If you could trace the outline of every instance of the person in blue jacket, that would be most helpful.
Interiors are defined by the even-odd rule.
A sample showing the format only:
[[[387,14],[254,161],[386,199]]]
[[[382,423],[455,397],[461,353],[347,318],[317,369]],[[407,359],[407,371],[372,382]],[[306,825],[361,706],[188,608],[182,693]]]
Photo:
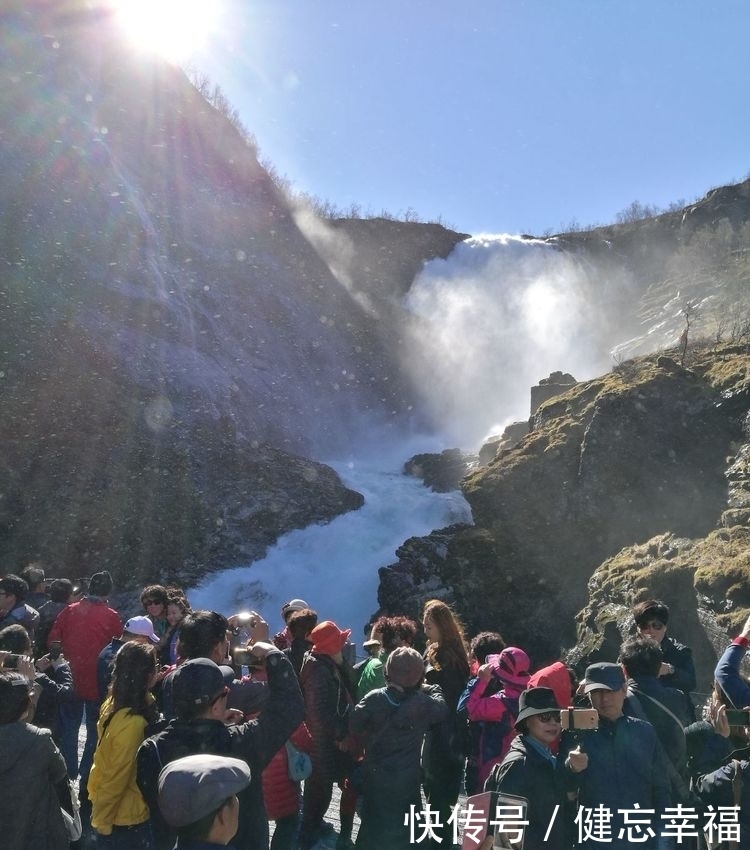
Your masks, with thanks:
[[[715,680],[733,707],[742,709],[750,707],[750,685],[740,672],[740,666],[750,645],[750,617],[747,618],[739,635],[734,638],[717,663],[714,673]]]
[[[624,672],[619,664],[600,662],[586,668],[584,688],[599,716],[598,729],[581,733],[563,731],[559,756],[567,772],[567,786],[570,791],[577,791],[579,809],[576,817],[577,847],[601,847],[604,840],[609,850],[624,850],[635,843],[648,850],[668,847],[670,839],[663,834],[664,822],[661,817],[672,803],[666,758],[651,723],[627,716],[622,712],[628,689]],[[649,810],[650,834],[647,826],[635,827],[623,812],[637,809]],[[612,815],[607,825],[608,836],[603,838],[597,834],[595,810],[600,806]]]

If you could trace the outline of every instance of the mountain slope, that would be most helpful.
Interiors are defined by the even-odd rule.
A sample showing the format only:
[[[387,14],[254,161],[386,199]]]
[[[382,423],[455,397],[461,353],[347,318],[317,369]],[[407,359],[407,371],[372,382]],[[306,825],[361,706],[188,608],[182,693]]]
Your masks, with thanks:
[[[198,95],[181,70],[130,53],[107,17],[75,4],[15,1],[4,4],[0,45],[0,237],[3,411],[0,430],[6,449],[0,470],[0,570],[12,569],[29,557],[43,557],[55,571],[78,575],[108,565],[122,582],[177,578],[226,564],[253,560],[284,531],[329,519],[362,503],[329,468],[301,458],[349,451],[363,422],[386,426],[409,416],[414,395],[397,367],[399,330],[393,321],[381,322],[383,308],[393,312],[389,293],[365,303],[327,256],[319,232],[291,209],[236,128]],[[433,228],[409,261],[413,266],[440,251],[447,253],[461,236]]]

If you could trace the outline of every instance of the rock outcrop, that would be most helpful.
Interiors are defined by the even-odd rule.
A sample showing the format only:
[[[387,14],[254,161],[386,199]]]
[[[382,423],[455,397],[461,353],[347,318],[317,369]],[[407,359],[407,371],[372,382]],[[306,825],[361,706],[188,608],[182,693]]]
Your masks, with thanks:
[[[706,646],[716,647],[726,640],[726,627],[737,627],[748,607],[741,586],[750,582],[750,550],[744,549],[744,527],[716,528],[742,517],[746,502],[742,423],[750,405],[746,375],[750,360],[743,348],[706,349],[693,351],[688,369],[667,356],[641,358],[543,403],[533,419],[533,429],[516,447],[495,457],[488,466],[469,475],[462,485],[476,524],[407,543],[398,553],[400,562],[381,572],[380,605],[387,610],[408,600],[413,612],[432,594],[452,600],[470,630],[495,627],[509,640],[529,648],[538,664],[581,641],[576,658],[615,657],[614,647],[626,626],[628,608],[637,598],[653,593],[674,601],[676,633],[695,646],[704,675],[713,657]],[[661,541],[685,540],[708,560],[712,551],[717,565],[712,578],[688,557],[678,583],[668,544],[645,543],[658,534]],[[617,554],[634,541],[642,541],[654,568],[637,571],[630,556]],[[710,641],[706,625],[700,634],[677,623],[716,623]],[[728,501],[727,470],[734,470],[734,494]],[[741,545],[743,551],[722,565],[722,552],[729,553]],[[578,635],[574,629],[575,616],[589,603],[580,621]]]
[[[447,449],[439,454],[433,453],[418,454],[409,459],[404,465],[404,474],[411,475],[422,479],[426,486],[430,487],[437,492],[448,492],[459,489],[462,480],[470,470],[476,467],[478,460],[477,456],[457,449]]]

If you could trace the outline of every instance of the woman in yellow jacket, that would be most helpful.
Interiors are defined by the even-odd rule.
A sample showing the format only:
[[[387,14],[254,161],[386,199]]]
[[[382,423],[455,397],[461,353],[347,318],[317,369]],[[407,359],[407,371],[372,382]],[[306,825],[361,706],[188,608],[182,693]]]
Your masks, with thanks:
[[[158,718],[158,710],[150,689],[155,683],[158,672],[158,658],[155,646],[131,641],[124,644],[116,654],[110,692],[102,705],[98,727],[98,742],[87,787],[92,806],[91,823],[96,833],[97,846],[109,850],[155,850],[149,810],[136,784],[136,752],[144,739],[147,725]]]

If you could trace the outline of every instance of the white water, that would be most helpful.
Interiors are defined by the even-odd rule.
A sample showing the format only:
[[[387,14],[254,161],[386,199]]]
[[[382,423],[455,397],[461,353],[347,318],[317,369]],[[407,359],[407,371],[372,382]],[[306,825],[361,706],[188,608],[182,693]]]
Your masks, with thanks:
[[[504,235],[481,235],[458,244],[446,260],[431,260],[417,277],[406,301],[415,318],[409,367],[425,391],[425,402],[451,444],[476,449],[488,435],[500,433],[510,421],[529,418],[530,387],[554,371],[570,372],[578,381],[590,378],[611,368],[610,347],[619,335],[607,312],[608,286],[625,282],[604,280],[575,256],[542,241]]]
[[[280,608],[290,598],[302,598],[319,613],[319,620],[332,619],[341,627],[353,629],[352,640],[361,646],[363,629],[377,608],[378,568],[396,562],[395,551],[408,537],[424,535],[455,522],[472,522],[469,507],[459,492],[441,494],[432,492],[417,479],[401,474],[402,463],[418,451],[439,450],[432,440],[398,447],[383,447],[368,458],[328,462],[339,474],[346,485],[364,495],[365,503],[361,509],[338,517],[326,525],[316,525],[287,534],[270,550],[266,558],[249,566],[230,570],[212,576],[188,594],[192,607],[216,610],[228,615],[249,609],[257,610],[266,618],[274,632],[282,627]]]
[[[458,245],[447,259],[428,262],[412,287],[407,304],[415,319],[409,367],[425,391],[425,403],[433,415],[435,436],[418,441],[370,438],[368,457],[328,461],[348,486],[365,495],[365,506],[325,524],[284,535],[262,561],[215,575],[189,593],[192,606],[230,614],[251,608],[262,612],[274,630],[281,628],[280,607],[286,599],[303,598],[324,618],[353,629],[354,642],[361,644],[363,628],[377,608],[378,569],[396,561],[395,551],[408,537],[423,536],[457,521],[471,522],[469,507],[460,493],[438,494],[400,473],[404,462],[414,454],[458,446],[476,450],[484,435],[501,432],[504,423],[528,417],[530,387],[556,370],[571,372],[579,381],[606,370],[610,364],[606,340],[616,338],[616,330],[606,326],[606,287],[575,258],[543,242],[506,236],[479,236]]]

